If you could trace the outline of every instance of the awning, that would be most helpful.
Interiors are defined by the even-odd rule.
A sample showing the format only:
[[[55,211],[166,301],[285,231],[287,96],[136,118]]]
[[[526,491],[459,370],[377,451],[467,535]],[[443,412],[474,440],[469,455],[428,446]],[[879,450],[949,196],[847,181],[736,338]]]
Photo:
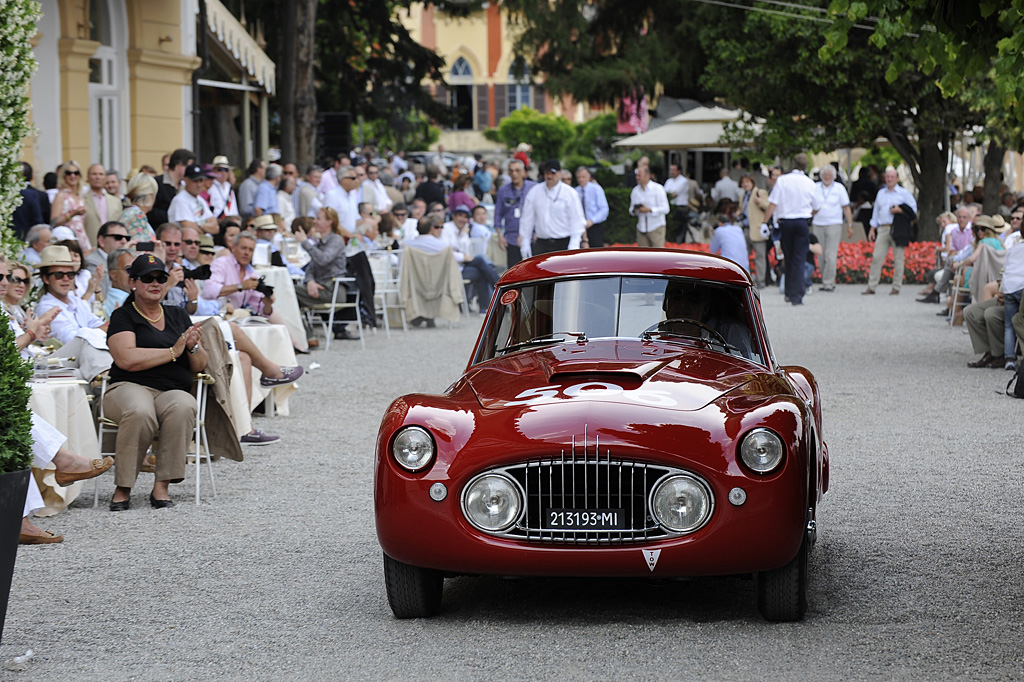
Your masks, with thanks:
[[[726,123],[740,119],[743,112],[739,110],[732,110],[716,107],[700,107],[672,117],[666,124],[652,130],[617,141],[613,146],[624,147],[633,147],[657,150],[680,149],[726,150],[730,147],[721,141]],[[751,125],[751,137],[759,131],[760,126],[756,123]]]
[[[254,80],[269,94],[274,95],[276,84],[276,66],[245,28],[219,0],[206,0],[207,25],[210,33],[250,79]],[[250,89],[244,87],[235,89]]]

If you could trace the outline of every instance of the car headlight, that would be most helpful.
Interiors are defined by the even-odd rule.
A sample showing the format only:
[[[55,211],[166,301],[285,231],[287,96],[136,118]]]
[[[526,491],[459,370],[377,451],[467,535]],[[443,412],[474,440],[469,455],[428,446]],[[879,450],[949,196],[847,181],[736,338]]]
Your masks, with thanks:
[[[757,473],[767,473],[777,468],[782,461],[785,449],[781,440],[777,434],[765,428],[757,428],[748,433],[743,439],[740,446],[740,455],[744,464]]]
[[[396,462],[403,468],[412,472],[420,471],[432,461],[435,451],[433,439],[427,431],[421,427],[411,426],[400,431],[393,441],[392,446],[392,454]]]
[[[474,479],[465,489],[463,496],[463,510],[470,523],[481,530],[488,532],[500,532],[512,526],[519,517],[522,507],[522,498],[518,487],[511,478],[498,474],[484,474]]]
[[[651,494],[650,508],[657,522],[670,531],[678,533],[687,533],[696,530],[705,524],[709,518],[713,507],[713,503],[710,491],[705,484],[691,476],[679,474],[669,476],[657,483]]]

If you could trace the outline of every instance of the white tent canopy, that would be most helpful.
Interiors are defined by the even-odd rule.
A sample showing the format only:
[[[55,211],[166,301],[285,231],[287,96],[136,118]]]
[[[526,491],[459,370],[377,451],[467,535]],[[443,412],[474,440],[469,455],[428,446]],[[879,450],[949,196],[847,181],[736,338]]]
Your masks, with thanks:
[[[741,119],[743,111],[737,109],[731,110],[716,106],[702,106],[675,116],[662,126],[624,139],[613,143],[619,147],[632,147],[656,150],[685,149],[693,149],[725,151],[729,148],[721,142],[725,123]],[[752,132],[756,132],[758,126],[755,122]]]

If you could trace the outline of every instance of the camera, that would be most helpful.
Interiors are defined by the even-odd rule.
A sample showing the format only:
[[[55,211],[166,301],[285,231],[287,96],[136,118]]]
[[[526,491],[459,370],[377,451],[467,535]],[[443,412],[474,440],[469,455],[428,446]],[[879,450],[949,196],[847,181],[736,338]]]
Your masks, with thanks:
[[[265,283],[265,277],[261,276],[255,289],[257,292],[261,293],[264,297],[269,298],[273,296],[274,292],[274,287]]]

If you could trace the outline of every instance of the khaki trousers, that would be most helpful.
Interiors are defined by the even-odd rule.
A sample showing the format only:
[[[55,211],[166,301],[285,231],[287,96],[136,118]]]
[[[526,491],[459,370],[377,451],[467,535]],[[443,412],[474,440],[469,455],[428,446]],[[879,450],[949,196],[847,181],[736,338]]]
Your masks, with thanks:
[[[1002,357],[1004,353],[1005,308],[1000,302],[994,297],[986,301],[967,306],[963,311],[964,320],[969,332],[974,353],[988,353],[994,357]]]
[[[646,233],[637,230],[637,243],[639,247],[663,248],[666,241],[666,226],[664,225]]]
[[[160,391],[129,382],[117,382],[108,388],[104,397],[104,408],[106,417],[117,423],[115,483],[118,487],[133,488],[146,452],[158,432],[160,436],[156,454],[156,480],[177,483],[185,479],[186,451],[194,432],[197,410],[197,399],[189,392],[178,390]]]
[[[893,289],[899,291],[902,285],[904,272],[904,255],[905,247],[897,246],[891,236],[891,225],[883,225],[876,228],[876,238],[869,278],[868,289],[876,290],[880,281],[883,264],[890,248],[892,248],[894,254]]]
[[[841,238],[842,224],[832,224],[830,225],[813,225],[813,231],[820,241],[823,250],[821,267],[822,277],[822,285],[827,287],[835,285],[838,249]]]

